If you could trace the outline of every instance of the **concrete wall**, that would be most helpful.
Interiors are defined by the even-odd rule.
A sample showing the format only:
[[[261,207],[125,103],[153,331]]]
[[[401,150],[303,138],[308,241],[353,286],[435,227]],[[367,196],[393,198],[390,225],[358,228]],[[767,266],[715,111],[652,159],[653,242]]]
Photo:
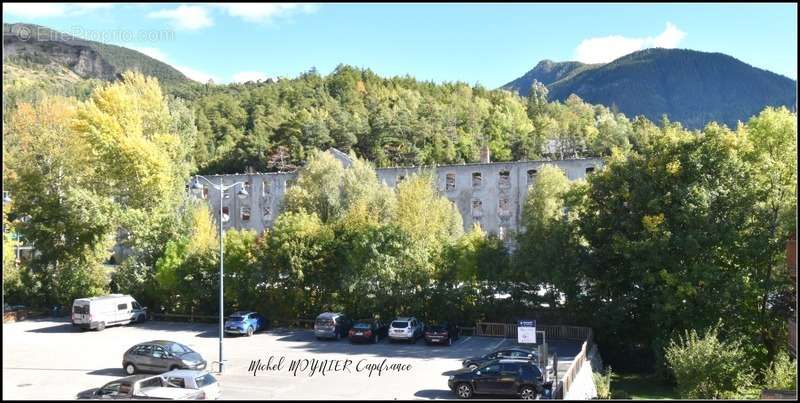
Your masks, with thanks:
[[[243,185],[238,185],[227,191],[227,197],[223,194],[222,207],[228,209],[228,220],[223,223],[225,229],[252,229],[259,233],[263,232],[267,228],[271,228],[282,207],[282,201],[287,188],[287,183],[296,177],[296,172],[289,173],[266,173],[244,174],[213,175],[208,177],[214,184],[219,185],[221,177],[225,186],[240,182],[249,184],[248,196],[240,198],[238,194]],[[214,218],[219,221],[220,209],[220,194],[205,181],[201,180],[206,189],[204,198],[209,204]],[[243,218],[243,208],[249,208],[249,219]]]
[[[436,167],[412,167],[380,168],[376,170],[379,179],[391,187],[395,187],[399,181],[417,172],[435,170],[437,188],[439,192],[453,202],[460,211],[466,232],[475,223],[480,224],[483,229],[489,233],[500,235],[506,234],[510,231],[518,231],[523,207],[529,185],[535,185],[536,175],[529,177],[528,173],[534,171],[540,172],[544,165],[551,164],[563,169],[570,180],[584,178],[587,174],[587,168],[601,169],[602,159],[583,159],[548,161],[532,161],[485,163],[440,166]],[[473,184],[473,175],[480,175],[480,184]],[[501,180],[501,172],[507,173],[506,180]],[[448,175],[452,178],[448,187]]]
[[[504,237],[510,232],[519,231],[522,210],[529,185],[535,185],[536,177],[528,174],[541,170],[544,165],[554,165],[564,170],[571,181],[586,177],[588,169],[601,169],[602,159],[592,158],[551,161],[528,161],[466,164],[431,167],[410,167],[380,168],[376,170],[379,180],[394,188],[402,180],[422,171],[435,171],[437,190],[455,204],[462,216],[465,232],[477,223],[489,233]],[[221,176],[226,186],[239,181],[249,181],[248,197],[241,199],[237,196],[239,186],[229,191],[229,197],[223,200],[223,206],[227,206],[230,219],[224,223],[226,228],[248,228],[260,232],[271,227],[281,208],[288,181],[294,179],[297,172],[285,173],[232,174],[208,176],[217,185]],[[206,200],[210,203],[215,219],[219,217],[219,193],[209,186]],[[346,154],[333,150],[332,154],[345,165],[350,165]],[[250,207],[250,220],[243,220],[241,207]],[[479,175],[480,181],[473,184],[473,175]],[[270,214],[265,216],[266,208]]]

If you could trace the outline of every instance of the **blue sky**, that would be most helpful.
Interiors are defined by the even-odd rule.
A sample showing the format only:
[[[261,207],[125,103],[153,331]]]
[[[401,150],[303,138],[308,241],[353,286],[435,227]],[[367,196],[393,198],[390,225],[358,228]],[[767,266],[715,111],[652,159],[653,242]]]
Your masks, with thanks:
[[[752,65],[797,79],[797,6],[793,4],[606,4],[291,4],[182,4],[176,3],[132,4],[3,4],[3,22],[30,22],[79,36],[133,48],[171,64],[195,80],[225,82],[271,77],[294,77],[312,67],[327,75],[339,62],[369,68],[383,76],[408,74],[422,80],[478,82],[493,89],[525,73],[541,60],[605,62],[639,49],[657,46],[726,53]]]

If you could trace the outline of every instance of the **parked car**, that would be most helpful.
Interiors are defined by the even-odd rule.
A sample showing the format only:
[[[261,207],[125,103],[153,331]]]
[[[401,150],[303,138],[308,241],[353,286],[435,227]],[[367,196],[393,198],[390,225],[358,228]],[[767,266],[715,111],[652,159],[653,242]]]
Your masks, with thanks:
[[[336,313],[326,312],[321,314],[315,319],[314,332],[317,339],[330,338],[339,339],[347,336],[352,324],[351,320],[345,315],[341,313]]]
[[[164,372],[179,369],[196,369],[201,370],[206,368],[207,362],[202,356],[185,345],[173,341],[157,340],[141,343],[134,346],[127,350],[124,354],[122,362],[122,366],[126,373],[130,375],[140,372]]]
[[[168,387],[165,381],[158,375],[153,376],[143,375],[133,375],[110,382],[99,388],[91,389],[82,392],[77,395],[77,399],[106,400],[160,399],[175,400],[200,400],[204,398],[204,394],[201,390],[180,388],[176,387]]]
[[[255,312],[247,311],[241,311],[232,313],[224,324],[224,329],[225,333],[243,334],[248,336],[252,336],[256,332],[260,331],[266,328],[266,319],[261,315]]]
[[[355,322],[349,332],[349,338],[351,342],[367,342],[378,343],[382,339],[388,335],[388,325],[378,320],[367,319],[365,320],[360,320]]]
[[[466,368],[475,368],[488,361],[495,359],[522,359],[530,361],[538,366],[544,365],[540,360],[539,354],[537,350],[533,348],[514,347],[497,350],[483,356],[468,358],[462,362],[462,366]],[[548,379],[552,379],[555,375],[556,364],[554,355],[550,355],[546,364]]]
[[[74,326],[79,326],[83,329],[95,329],[101,332],[106,326],[115,325],[123,325],[131,323],[141,322],[147,319],[146,308],[140,306],[138,302],[129,295],[115,294],[105,296],[75,299],[73,303],[71,321]]]
[[[458,330],[455,325],[448,322],[444,322],[442,323],[425,327],[424,336],[426,344],[440,343],[442,344],[451,345],[454,340],[458,339]]]
[[[411,317],[398,317],[390,325],[388,334],[391,342],[402,340],[405,341],[410,341],[413,343],[423,335],[424,324],[413,316]]]
[[[220,387],[216,378],[209,371],[187,370],[174,370],[159,375],[168,387],[174,387],[201,390],[204,394],[204,400],[215,400],[220,398]]]
[[[489,361],[474,369],[465,368],[451,375],[448,380],[448,387],[462,399],[468,399],[478,394],[484,394],[516,396],[526,400],[532,400],[543,394],[545,390],[542,373],[536,365],[527,360],[510,360],[502,359]]]

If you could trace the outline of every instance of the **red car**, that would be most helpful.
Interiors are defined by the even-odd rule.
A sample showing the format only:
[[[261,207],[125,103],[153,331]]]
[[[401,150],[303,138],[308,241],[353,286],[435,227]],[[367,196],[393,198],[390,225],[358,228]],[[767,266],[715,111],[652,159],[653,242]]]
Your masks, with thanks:
[[[378,320],[372,320],[369,319],[365,320],[360,320],[355,322],[350,330],[348,335],[351,342],[366,342],[377,343],[388,334],[388,325]]]
[[[424,336],[426,344],[441,343],[439,344],[451,345],[454,340],[458,339],[458,330],[455,325],[445,322],[443,323],[426,327],[424,331]]]

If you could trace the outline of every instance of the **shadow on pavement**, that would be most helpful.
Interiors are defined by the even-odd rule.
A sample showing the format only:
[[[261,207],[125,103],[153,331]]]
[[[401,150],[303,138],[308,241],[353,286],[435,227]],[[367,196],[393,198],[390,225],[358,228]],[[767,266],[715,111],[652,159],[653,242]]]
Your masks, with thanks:
[[[83,331],[83,330],[76,326],[73,326],[71,322],[67,321],[68,322],[60,324],[53,326],[43,327],[27,330],[25,332],[40,333],[79,333]],[[54,320],[48,320],[47,323],[52,323]],[[38,321],[45,322],[40,320]]]
[[[87,372],[87,375],[93,375],[114,376],[122,377],[127,376],[122,368],[106,368],[104,369],[100,369]]]
[[[413,395],[418,398],[429,399],[455,399],[456,395],[448,389],[435,390],[431,389],[425,390],[420,390]]]

